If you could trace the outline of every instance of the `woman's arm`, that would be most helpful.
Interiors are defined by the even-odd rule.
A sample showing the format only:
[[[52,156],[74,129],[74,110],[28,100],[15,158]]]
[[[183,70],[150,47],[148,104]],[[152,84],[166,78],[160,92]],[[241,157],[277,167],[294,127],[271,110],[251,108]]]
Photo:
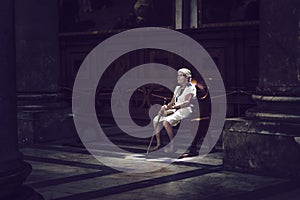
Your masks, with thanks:
[[[169,103],[168,103],[166,108],[169,109],[171,109],[174,104],[175,100],[175,96],[174,95]]]
[[[172,106],[172,109],[178,109],[183,108],[189,106],[191,100],[193,96],[194,95],[190,93],[185,96],[185,101],[180,104],[179,104]]]
[[[162,105],[161,109],[159,110],[158,115],[162,115],[165,110],[172,109],[173,105],[175,101],[175,96],[173,96],[170,102],[166,105]]]
[[[178,85],[175,89],[173,96],[171,100],[167,105],[163,105],[159,111],[158,114],[161,115],[164,111],[169,109],[173,109],[173,106],[175,102],[175,96],[179,88],[179,87]]]

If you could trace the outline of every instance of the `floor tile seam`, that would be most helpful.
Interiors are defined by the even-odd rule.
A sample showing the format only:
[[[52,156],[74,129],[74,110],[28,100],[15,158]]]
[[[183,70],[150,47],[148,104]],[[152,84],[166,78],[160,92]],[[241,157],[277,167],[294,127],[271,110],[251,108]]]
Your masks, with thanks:
[[[92,157],[92,155],[89,151],[85,150],[80,151],[70,150],[67,148],[57,148],[53,147],[55,148],[37,148],[39,149],[47,151],[62,152],[73,154],[91,155]],[[99,150],[95,149],[91,149],[89,150],[95,153],[93,154],[97,156],[97,153],[102,156],[105,156],[109,155],[118,158],[119,155],[125,156],[129,153],[134,154],[143,154],[141,153],[133,152],[123,153],[115,154],[111,154],[111,150],[109,149],[103,149]],[[23,151],[24,155],[25,154],[27,153]],[[36,148],[31,148],[32,149],[34,150]],[[31,149],[29,148],[28,147],[26,148]],[[100,152],[95,152],[98,151]],[[22,152],[22,149],[21,150]]]
[[[56,184],[61,184],[77,181],[72,179],[84,180],[89,178],[82,178],[81,177],[89,176],[89,174],[98,173],[98,177],[101,176],[115,174],[120,173],[122,173],[118,171],[114,171],[110,170],[112,171],[104,171],[87,173],[73,176],[56,179],[49,180],[27,184],[35,188],[41,188],[50,186]],[[67,163],[63,163],[59,162],[59,163],[51,161],[46,158],[41,160],[40,159],[32,158],[28,158],[35,161],[36,162],[42,162],[46,160],[47,163],[56,164],[65,164]],[[76,168],[78,165],[78,163],[76,163]],[[212,166],[214,167],[221,167],[219,166]],[[210,167],[212,167],[210,166],[208,167],[206,167],[206,169]],[[201,167],[204,169],[205,169],[205,167]],[[90,178],[94,178],[95,177],[90,177]],[[68,166],[70,165],[68,164],[67,164]],[[97,168],[98,170],[98,165]],[[82,167],[81,165],[80,167]]]
[[[85,180],[90,179],[97,177],[97,178],[102,177],[108,175],[115,174],[118,172],[97,171],[99,172],[93,172],[76,175],[65,177],[54,179],[47,180],[43,181],[30,183],[24,185],[27,185],[34,188],[34,189],[38,189],[56,185],[59,185],[73,182]]]
[[[178,165],[186,166],[199,167],[207,167],[220,166],[223,164],[219,165],[212,165],[208,164],[196,163],[192,162],[180,161],[174,161],[173,164]],[[27,156],[31,157],[35,157],[42,158],[42,157],[30,155],[26,155],[26,153],[23,153]],[[58,159],[56,158],[46,158],[49,159]],[[114,158],[118,158],[120,157],[114,156]],[[68,160],[64,160],[64,161],[69,162]],[[76,161],[69,161],[72,162],[78,162]],[[86,154],[84,155],[86,155],[90,154],[88,153]],[[65,152],[63,151],[58,151],[61,152]],[[66,152],[69,153],[71,152]],[[79,152],[78,154],[80,154]]]
[[[49,158],[34,156],[24,155],[24,160],[33,161],[37,162],[55,164],[69,166],[82,168],[93,169],[101,170],[106,171],[117,171],[110,168],[106,166],[99,163],[100,164],[96,164],[86,163],[76,161],[62,160],[54,158]]]
[[[62,165],[74,167],[85,168],[90,169],[94,169],[106,171],[112,171],[117,172],[122,171],[126,171],[129,169],[127,168],[126,168],[118,170],[114,169],[102,164],[99,161],[99,164],[93,164],[75,161],[65,160],[60,160],[62,159],[44,157],[34,156],[24,155],[24,160],[37,162],[44,163],[48,163],[56,165]],[[161,163],[162,165],[166,163]],[[192,166],[188,166],[186,167],[190,167]],[[216,166],[211,166],[214,167]],[[203,166],[202,168],[204,168]]]
[[[21,152],[23,148],[24,149],[30,149],[34,150],[36,149],[47,150],[60,151],[72,153],[85,154],[89,154],[89,152],[85,149],[81,147],[76,147],[60,146],[54,146],[50,145],[52,146],[46,145],[34,145],[32,146],[25,146],[20,148]]]
[[[173,164],[179,166],[195,167],[209,168],[212,167],[223,167],[223,164],[218,164],[214,165],[208,164],[196,163],[192,162],[180,161],[176,161],[171,164]]]
[[[121,194],[127,192],[133,191],[138,189],[142,189],[150,187],[167,183],[172,182],[179,181],[181,180],[204,175],[209,173],[213,173],[217,172],[221,170],[221,168],[217,167],[213,168],[215,169],[200,169],[192,170],[185,172],[181,172],[176,174],[159,177],[157,178],[144,180],[118,186],[115,186],[98,190],[86,192],[69,196],[58,198],[54,200],[78,200],[83,199],[87,200],[97,198],[104,197],[112,195]]]
[[[62,152],[71,153],[82,154],[87,155],[91,155],[91,153],[85,149],[84,149],[81,147],[74,147],[58,146],[40,145],[33,145],[35,146],[31,146],[23,147],[24,150],[25,148],[32,149],[38,149],[45,150]],[[140,152],[129,152],[127,153],[138,154],[144,154],[146,153],[146,149],[144,153]],[[109,153],[112,151],[110,151],[103,149],[101,153]],[[130,147],[126,148],[126,146],[123,147],[126,149],[135,149]],[[97,149],[91,149],[91,151],[97,151]],[[126,153],[122,153],[122,155],[126,155]],[[22,148],[21,149],[22,151]]]

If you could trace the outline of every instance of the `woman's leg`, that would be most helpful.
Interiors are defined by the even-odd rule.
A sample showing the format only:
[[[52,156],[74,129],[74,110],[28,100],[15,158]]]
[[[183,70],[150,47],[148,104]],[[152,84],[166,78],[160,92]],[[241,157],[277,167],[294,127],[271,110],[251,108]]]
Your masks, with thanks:
[[[159,122],[155,120],[153,120],[154,132],[154,133],[156,137],[157,144],[155,148],[154,146],[154,150],[158,149],[160,147],[161,143],[160,136],[161,122]]]
[[[164,120],[166,121],[163,121],[163,125],[167,132],[168,136],[170,140],[170,150],[173,151],[174,151],[174,147],[173,138],[174,138],[173,129],[171,125],[168,121]]]

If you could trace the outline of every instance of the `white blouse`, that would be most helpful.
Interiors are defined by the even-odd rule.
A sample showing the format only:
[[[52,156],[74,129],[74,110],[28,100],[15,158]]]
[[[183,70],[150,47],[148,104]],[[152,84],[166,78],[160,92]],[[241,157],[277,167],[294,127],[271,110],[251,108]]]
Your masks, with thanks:
[[[159,117],[158,114],[154,119],[154,121],[158,121],[161,122],[165,120],[169,122],[172,126],[176,126],[181,120],[189,116],[192,111],[191,104],[186,107],[178,109],[179,110],[172,109],[170,110],[173,110],[173,114],[167,116],[163,116]],[[175,105],[182,104],[185,100],[185,96],[188,94],[192,94],[194,99],[195,97],[196,99],[196,90],[195,86],[189,83],[188,83],[186,87],[181,91],[181,86],[176,86],[176,87],[174,91],[175,103]]]
[[[185,87],[182,92],[181,86],[176,86],[174,93],[175,99],[175,105],[181,104],[185,101],[185,97],[187,94],[191,94],[193,95],[193,99],[196,98],[196,89],[194,85],[189,83],[188,83],[186,87]]]

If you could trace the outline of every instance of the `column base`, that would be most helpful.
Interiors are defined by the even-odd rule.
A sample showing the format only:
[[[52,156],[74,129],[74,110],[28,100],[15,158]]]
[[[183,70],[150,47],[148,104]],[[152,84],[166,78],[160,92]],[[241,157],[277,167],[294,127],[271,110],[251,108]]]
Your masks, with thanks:
[[[17,195],[14,195],[7,199],[16,200],[44,200],[43,196],[38,193],[31,188],[27,186],[22,186],[22,187]]]
[[[19,144],[28,144],[41,143],[76,137],[76,132],[75,128],[73,124],[73,120],[70,109],[61,109],[45,111],[18,111],[18,139]]]
[[[31,188],[23,185],[24,180],[25,180],[30,173],[31,171],[31,167],[28,163],[24,162],[22,162],[20,167],[15,169],[11,171],[2,173],[0,179],[0,199],[21,200],[42,200],[44,199],[41,195],[36,192]]]
[[[60,97],[60,93],[46,94],[39,93],[35,94],[18,95],[18,136],[19,144],[27,144],[40,143],[54,141],[63,139],[76,137],[76,132],[75,127],[73,123],[72,112],[70,105]]]
[[[298,124],[279,122],[262,121],[256,120],[246,120],[235,124],[228,129],[223,135],[224,155],[223,161],[224,163],[224,167],[228,169],[273,176],[280,177],[285,177],[300,178],[300,125]]]

